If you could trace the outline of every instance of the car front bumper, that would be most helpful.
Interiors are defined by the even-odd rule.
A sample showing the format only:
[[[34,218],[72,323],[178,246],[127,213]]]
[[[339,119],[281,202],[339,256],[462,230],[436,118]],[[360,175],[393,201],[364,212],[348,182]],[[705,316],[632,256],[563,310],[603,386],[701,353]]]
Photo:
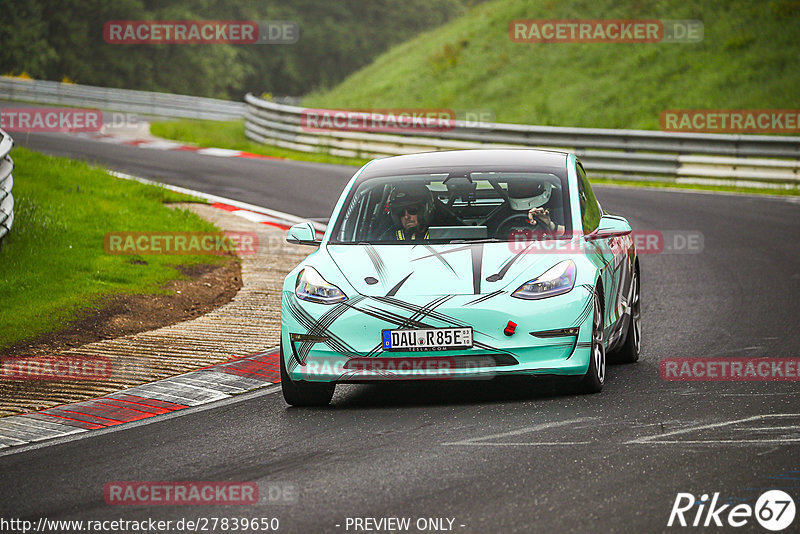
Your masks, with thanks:
[[[505,293],[491,295],[456,295],[399,299],[390,297],[365,297],[360,295],[335,305],[316,304],[300,300],[291,292],[284,292],[281,313],[281,341],[287,372],[293,381],[334,382],[362,382],[387,380],[462,379],[488,379],[495,376],[519,374],[584,375],[588,367],[591,343],[592,307],[592,287],[579,285],[567,294],[540,300],[516,299]],[[414,352],[385,352],[382,347],[381,330],[389,329],[444,328],[468,325],[473,328],[473,347],[468,349]],[[512,336],[503,333],[510,321],[518,324]]]

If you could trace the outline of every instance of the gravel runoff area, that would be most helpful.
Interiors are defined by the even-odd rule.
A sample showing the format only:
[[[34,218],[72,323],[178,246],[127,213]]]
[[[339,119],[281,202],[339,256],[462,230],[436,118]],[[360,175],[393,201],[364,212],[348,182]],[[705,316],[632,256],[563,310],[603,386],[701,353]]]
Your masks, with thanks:
[[[82,401],[221,362],[278,346],[280,333],[280,306],[282,283],[285,275],[311,251],[310,247],[293,245],[285,242],[285,230],[253,222],[206,204],[175,204],[191,210],[214,223],[223,231],[254,232],[259,236],[257,253],[242,256],[242,287],[230,302],[200,317],[147,332],[86,344],[76,348],[55,353],[51,357],[68,360],[82,357],[110,363],[111,375],[98,380],[30,381],[5,381],[0,392],[0,416],[28,413],[67,403]]]

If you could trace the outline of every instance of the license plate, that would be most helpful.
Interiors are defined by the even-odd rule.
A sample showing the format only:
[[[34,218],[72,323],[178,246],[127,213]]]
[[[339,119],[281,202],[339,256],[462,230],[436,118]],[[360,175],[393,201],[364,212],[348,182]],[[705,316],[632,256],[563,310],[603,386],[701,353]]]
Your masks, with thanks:
[[[410,330],[382,330],[382,343],[384,351],[438,351],[471,348],[473,344],[473,331],[471,327],[460,327],[458,328],[424,329]]]

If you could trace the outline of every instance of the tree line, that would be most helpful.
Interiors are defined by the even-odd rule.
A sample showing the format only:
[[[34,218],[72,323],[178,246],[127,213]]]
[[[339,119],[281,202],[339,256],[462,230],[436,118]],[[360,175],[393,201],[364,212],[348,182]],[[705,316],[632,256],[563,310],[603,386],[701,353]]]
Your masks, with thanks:
[[[80,84],[178,93],[239,100],[247,92],[294,96],[333,86],[350,73],[366,65],[378,54],[418,33],[442,24],[463,12],[467,0],[257,0],[247,2],[236,0],[76,0],[0,0],[3,22],[0,26],[0,74],[27,74],[36,79],[61,80],[65,78]],[[104,40],[103,27],[110,20],[285,20],[298,22],[300,39],[293,44],[251,45],[215,44],[109,44]]]

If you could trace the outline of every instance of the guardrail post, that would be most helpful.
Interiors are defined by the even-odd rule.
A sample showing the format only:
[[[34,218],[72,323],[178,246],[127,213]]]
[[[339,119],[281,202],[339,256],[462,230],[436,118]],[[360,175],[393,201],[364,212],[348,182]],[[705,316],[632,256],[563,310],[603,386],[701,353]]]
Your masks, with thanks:
[[[13,168],[13,160],[10,158],[9,153],[13,147],[13,139],[5,132],[0,129],[0,247],[2,244],[2,240],[8,233],[13,225],[14,217],[14,199],[12,194],[13,180],[12,172]]]

